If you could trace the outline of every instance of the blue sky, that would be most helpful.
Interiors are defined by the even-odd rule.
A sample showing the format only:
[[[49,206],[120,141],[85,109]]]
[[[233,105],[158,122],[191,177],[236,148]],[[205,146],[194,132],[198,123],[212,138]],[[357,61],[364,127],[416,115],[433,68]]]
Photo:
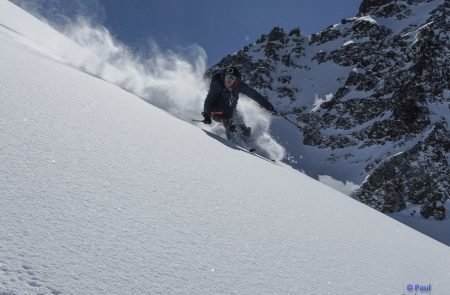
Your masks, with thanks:
[[[225,1],[213,0],[83,0],[74,1],[59,0],[11,0],[16,3],[21,2],[33,6],[38,6],[40,13],[52,18],[59,14],[79,14],[86,15],[105,26],[121,41],[133,48],[139,48],[150,38],[156,41],[162,49],[175,49],[197,44],[204,48],[208,56],[208,65],[212,65],[228,54],[237,51],[249,43],[255,42],[263,33],[269,33],[274,26],[282,26],[286,32],[298,26],[305,35],[317,32],[328,26],[339,22],[342,18],[356,16],[361,0],[332,1],[328,0],[285,0],[271,1],[249,0],[229,0]]]
[[[254,42],[264,33],[268,33],[275,26],[282,26],[287,32],[298,26],[303,33],[308,35],[321,30],[328,26],[340,22],[341,18],[355,16],[362,0],[331,1],[327,0],[307,0],[252,1],[238,0],[217,1],[205,0],[170,0],[158,1],[136,0],[120,1],[100,0],[105,9],[104,24],[120,39],[130,44],[137,44],[141,43],[150,36],[163,48],[173,48],[177,46],[186,46],[196,43],[206,50],[208,57],[208,64],[212,65],[228,54],[240,49],[249,43]]]

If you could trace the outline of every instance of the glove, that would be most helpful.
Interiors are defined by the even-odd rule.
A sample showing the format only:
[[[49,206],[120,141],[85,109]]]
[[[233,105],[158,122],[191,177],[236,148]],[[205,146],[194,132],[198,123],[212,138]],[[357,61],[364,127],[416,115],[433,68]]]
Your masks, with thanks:
[[[212,122],[211,117],[204,112],[202,112],[202,114],[204,117],[203,123],[206,124],[211,124]]]

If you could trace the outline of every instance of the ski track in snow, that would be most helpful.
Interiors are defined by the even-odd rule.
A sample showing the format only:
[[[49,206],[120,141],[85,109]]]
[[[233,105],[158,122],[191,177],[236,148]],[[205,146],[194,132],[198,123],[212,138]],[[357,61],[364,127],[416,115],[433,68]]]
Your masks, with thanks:
[[[0,295],[15,295],[24,294],[22,290],[26,289],[34,294],[47,294],[56,295],[63,294],[63,292],[51,286],[45,278],[39,272],[35,270],[25,262],[21,263],[15,257],[9,260],[7,256],[4,262],[0,260]],[[22,261],[27,261],[26,254],[20,253],[17,255],[24,260]],[[17,288],[17,284],[22,287]],[[14,289],[20,289],[17,291]],[[10,290],[8,291],[2,291],[4,290]]]

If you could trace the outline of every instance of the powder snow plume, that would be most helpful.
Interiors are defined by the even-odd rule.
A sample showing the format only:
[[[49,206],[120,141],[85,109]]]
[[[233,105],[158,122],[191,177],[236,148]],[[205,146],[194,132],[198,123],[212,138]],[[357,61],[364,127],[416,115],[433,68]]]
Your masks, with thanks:
[[[52,49],[53,53],[72,66],[82,71],[114,84],[156,106],[187,122],[191,122],[193,118],[202,118],[201,113],[209,85],[209,80],[204,78],[207,66],[207,55],[204,49],[195,44],[177,51],[160,49],[156,42],[149,38],[144,50],[135,52],[113,37],[111,33],[103,26],[95,22],[93,18],[78,16],[71,19],[58,17],[65,20],[57,24],[47,21],[59,31],[75,43],[72,45],[62,44],[56,41],[51,43],[56,44]],[[243,95],[237,108],[242,112],[245,121],[252,129],[255,145],[263,151],[265,156],[277,160],[282,160],[285,155],[285,149],[274,140],[270,134],[271,116]],[[224,129],[222,125],[205,126],[199,123],[200,127],[224,137]],[[34,13],[39,14],[38,9],[34,8]]]

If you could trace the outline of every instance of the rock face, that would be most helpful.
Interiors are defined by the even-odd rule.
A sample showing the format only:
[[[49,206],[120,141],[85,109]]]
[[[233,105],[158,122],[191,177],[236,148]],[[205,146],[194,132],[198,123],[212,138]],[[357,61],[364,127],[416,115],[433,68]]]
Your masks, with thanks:
[[[389,3],[395,2],[392,0],[363,0],[360,6],[359,11],[359,15],[369,14],[372,11],[381,7]]]
[[[441,204],[449,198],[449,189],[450,185],[449,180],[450,171],[446,155],[450,150],[450,135],[447,129],[438,122],[425,140],[417,144],[412,148],[402,153],[396,155],[385,161],[376,169],[371,174],[358,191],[357,195],[361,201],[383,212],[396,212],[405,208],[406,202],[411,202],[417,204],[425,204],[424,208],[428,208],[430,204],[434,204],[432,209],[426,217],[433,216],[438,216],[436,211],[443,206],[436,207],[436,203]]]
[[[407,203],[423,204],[421,213],[425,217],[433,216],[438,219],[446,215],[441,205],[450,198],[450,131],[450,2],[446,0],[363,0],[360,6],[358,15],[310,36],[304,36],[298,28],[287,32],[278,27],[236,53],[228,56],[208,71],[209,75],[218,68],[231,64],[241,67],[245,80],[268,96],[274,105],[286,115],[296,120],[301,128],[299,135],[305,145],[316,150],[318,154],[326,154],[330,171],[345,166],[348,170],[357,171],[358,176],[348,179],[361,185],[353,194],[355,198],[383,212],[395,212],[404,209]],[[332,174],[325,167],[322,174]],[[299,167],[307,173],[309,167]]]

